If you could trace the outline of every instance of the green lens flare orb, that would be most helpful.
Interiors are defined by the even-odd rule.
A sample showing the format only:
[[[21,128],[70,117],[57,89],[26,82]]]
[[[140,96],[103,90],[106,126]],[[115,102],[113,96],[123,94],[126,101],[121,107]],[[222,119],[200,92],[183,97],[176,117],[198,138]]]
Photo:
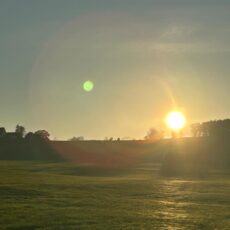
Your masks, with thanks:
[[[87,92],[88,92],[92,91],[94,87],[94,83],[91,81],[85,81],[83,84],[83,89]]]

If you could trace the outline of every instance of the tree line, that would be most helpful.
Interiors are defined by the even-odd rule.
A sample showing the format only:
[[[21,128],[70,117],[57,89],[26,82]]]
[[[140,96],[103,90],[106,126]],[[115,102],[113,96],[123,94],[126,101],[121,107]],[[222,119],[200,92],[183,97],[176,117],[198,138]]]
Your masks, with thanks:
[[[39,138],[45,140],[49,140],[50,135],[48,131],[44,130],[38,130],[34,132],[28,132],[27,134],[25,127],[20,125],[17,125],[15,129],[15,132],[6,132],[5,128],[0,128],[0,135],[1,139],[5,140],[10,139],[20,138],[29,139],[33,139]]]
[[[230,137],[230,119],[225,119],[223,120],[213,120],[201,123],[195,123],[190,125],[191,131],[193,137],[226,137],[226,136]],[[23,138],[27,140],[32,139],[38,139],[49,140],[50,135],[48,131],[44,130],[38,130],[34,132],[28,132],[27,134],[25,127],[20,125],[17,125],[14,133],[7,133],[4,128],[0,128],[0,139],[10,139],[10,134],[15,134],[16,137]],[[149,129],[149,130],[144,138],[145,141],[152,142],[158,141],[164,138],[164,132],[153,128]],[[68,140],[69,141],[83,141],[85,137],[81,136],[78,136],[80,137],[74,137]],[[112,138],[105,138],[106,141],[114,141],[114,139]],[[120,141],[122,139],[118,138],[117,137],[116,141]]]
[[[203,137],[214,136],[218,137],[229,136],[230,134],[230,119],[226,119],[222,120],[216,120],[200,123],[196,123],[191,125],[191,131],[193,136],[196,137]]]

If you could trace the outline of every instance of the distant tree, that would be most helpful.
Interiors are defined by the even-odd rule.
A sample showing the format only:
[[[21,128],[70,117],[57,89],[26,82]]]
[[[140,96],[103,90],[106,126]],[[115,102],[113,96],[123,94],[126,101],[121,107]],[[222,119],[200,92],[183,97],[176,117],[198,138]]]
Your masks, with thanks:
[[[30,132],[25,135],[25,139],[28,140],[34,137],[34,133]]]
[[[6,131],[4,127],[0,127],[0,138],[4,137],[6,135]]]
[[[26,131],[25,127],[18,125],[17,124],[15,131],[17,133],[22,137],[24,137],[25,133],[26,133]]]
[[[198,137],[216,136],[217,137],[229,136],[230,134],[230,119],[226,119],[224,120],[216,120],[200,123],[202,124],[192,124],[191,126],[191,130],[193,134],[193,136]]]
[[[37,135],[35,136],[42,138],[40,139],[49,140],[50,133],[49,135],[48,131],[44,130],[39,130],[35,132],[34,135]]]
[[[68,140],[70,141],[83,141],[84,139],[84,137],[82,136],[78,136],[80,137],[73,137]]]
[[[208,123],[209,127],[209,135],[212,136],[217,136],[221,137],[228,136],[230,135],[230,119],[224,119],[226,120],[222,120],[212,121]]]
[[[151,128],[147,133],[147,135],[143,138],[147,141],[151,141],[152,142],[157,141],[163,139],[164,135],[164,132],[163,131],[159,131],[153,128]]]
[[[190,126],[191,130],[193,136],[195,137],[199,136],[200,130],[200,123],[195,123]]]
[[[32,142],[36,141],[41,138],[40,136],[36,135],[34,134],[36,133],[30,132],[25,135],[25,140],[28,142]]]
[[[128,136],[126,136],[121,138],[123,139],[121,140],[125,141],[132,140],[132,138]]]

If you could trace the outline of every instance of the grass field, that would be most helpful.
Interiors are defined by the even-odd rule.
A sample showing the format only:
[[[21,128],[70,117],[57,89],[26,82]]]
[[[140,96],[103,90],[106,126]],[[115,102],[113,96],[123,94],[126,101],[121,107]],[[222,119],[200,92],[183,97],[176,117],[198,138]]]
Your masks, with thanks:
[[[137,165],[129,168],[118,168],[108,169],[80,166],[68,163],[51,163],[24,161],[0,161],[0,229],[173,229],[221,229],[230,229],[230,174],[222,172],[212,172],[206,177],[201,178],[183,177],[163,177],[159,175],[159,165],[149,163]]]

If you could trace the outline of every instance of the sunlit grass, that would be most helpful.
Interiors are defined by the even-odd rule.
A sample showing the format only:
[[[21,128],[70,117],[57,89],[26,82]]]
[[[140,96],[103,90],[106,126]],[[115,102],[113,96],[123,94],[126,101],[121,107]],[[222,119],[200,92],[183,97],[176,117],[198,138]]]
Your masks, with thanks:
[[[216,229],[230,229],[229,211],[230,205],[230,182],[228,174],[215,173],[206,178],[173,178],[161,177],[158,173],[159,165],[151,164],[144,164],[128,169],[100,169],[92,167],[78,167],[74,164],[62,163],[9,162],[0,162],[0,223],[1,229]]]

